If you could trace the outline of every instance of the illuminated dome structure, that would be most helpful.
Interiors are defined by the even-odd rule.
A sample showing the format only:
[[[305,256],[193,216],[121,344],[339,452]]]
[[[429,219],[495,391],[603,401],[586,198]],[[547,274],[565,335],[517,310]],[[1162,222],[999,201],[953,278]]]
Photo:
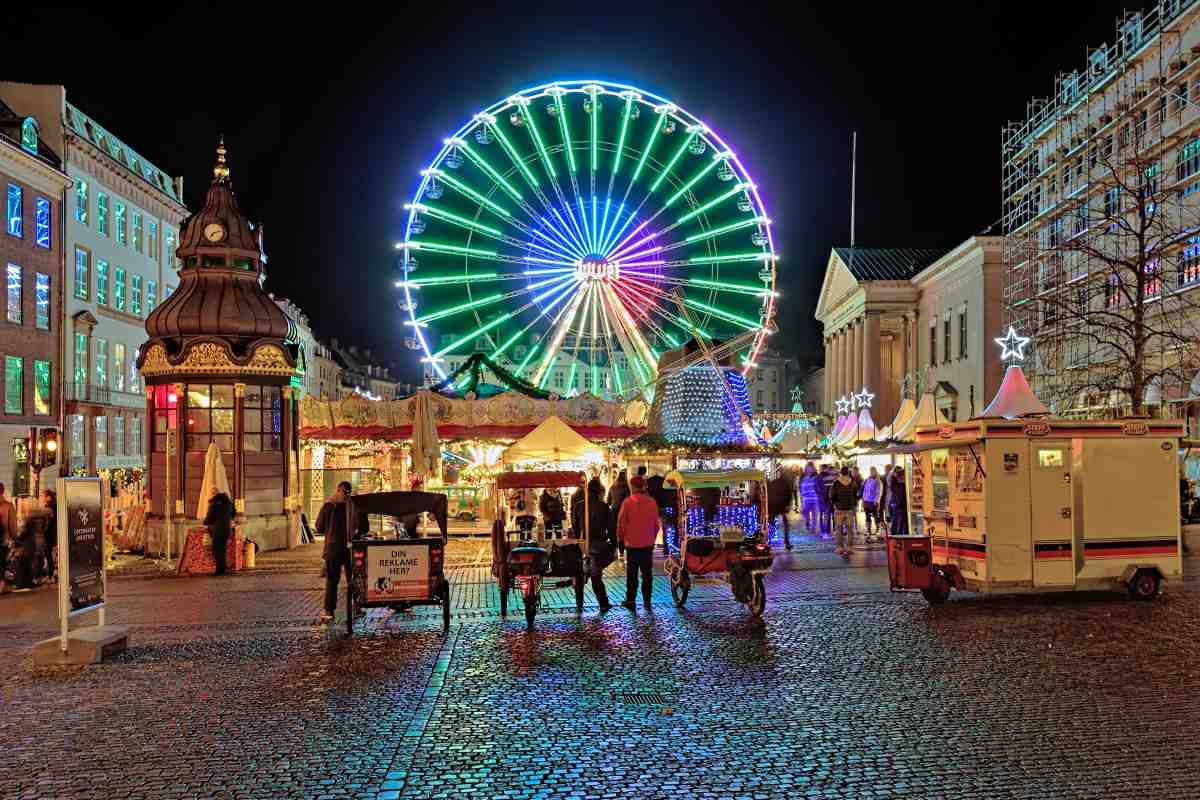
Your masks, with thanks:
[[[397,244],[401,308],[409,328],[405,344],[421,352],[429,379],[442,380],[474,353],[482,353],[521,380],[564,397],[587,393],[611,399],[652,393],[661,355],[699,336],[709,340],[751,333],[735,364],[742,377],[751,370],[774,318],[776,256],[765,206],[746,168],[722,138],[693,115],[664,98],[631,86],[598,81],[568,81],[530,88],[491,105],[449,136],[425,170],[407,210],[403,240]]]

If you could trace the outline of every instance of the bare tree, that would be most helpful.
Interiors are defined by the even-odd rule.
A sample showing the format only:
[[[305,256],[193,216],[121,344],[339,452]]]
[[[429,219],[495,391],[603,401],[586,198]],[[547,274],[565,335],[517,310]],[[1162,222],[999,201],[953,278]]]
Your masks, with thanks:
[[[1148,390],[1157,387],[1159,404],[1165,404],[1168,385],[1188,386],[1197,368],[1197,300],[1200,283],[1199,193],[1189,188],[1190,182],[1200,182],[1200,146],[1171,143],[1156,130],[1167,116],[1169,94],[1164,87],[1160,104],[1127,107],[1095,137],[1060,148],[1048,186],[1051,199],[1062,198],[1030,239],[1034,306],[1021,316],[1033,323],[1038,391],[1060,413],[1102,405],[1117,414],[1122,408],[1143,414]]]

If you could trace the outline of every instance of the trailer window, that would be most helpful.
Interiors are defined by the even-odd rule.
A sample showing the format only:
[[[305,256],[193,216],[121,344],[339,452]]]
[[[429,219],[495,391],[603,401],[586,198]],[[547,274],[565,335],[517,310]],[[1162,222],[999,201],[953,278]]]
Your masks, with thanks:
[[[948,510],[950,495],[949,466],[949,449],[944,449],[931,450],[931,481],[933,493],[932,501],[934,510]]]
[[[1060,468],[1064,466],[1063,451],[1058,449],[1051,450],[1047,449],[1038,449],[1038,465],[1042,468]]]

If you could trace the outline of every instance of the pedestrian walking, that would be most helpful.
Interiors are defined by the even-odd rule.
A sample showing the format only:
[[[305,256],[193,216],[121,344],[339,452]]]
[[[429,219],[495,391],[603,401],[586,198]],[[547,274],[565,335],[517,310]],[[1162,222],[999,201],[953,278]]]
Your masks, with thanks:
[[[636,612],[635,603],[638,585],[638,574],[641,573],[641,588],[644,606],[649,609],[651,605],[653,548],[659,528],[659,511],[657,503],[646,492],[646,481],[637,476],[629,483],[633,493],[621,506],[618,517],[618,540],[623,542],[627,556],[626,596],[621,606]]]
[[[625,469],[621,470],[608,492],[607,499],[607,504],[609,508],[610,517],[612,521],[611,526],[615,537],[617,529],[617,522],[621,507],[630,494],[630,486]],[[619,554],[624,557],[626,548],[618,535],[617,538]]]
[[[855,508],[857,503],[857,497],[849,468],[843,467],[831,486],[829,498],[834,517],[833,525],[836,538],[836,553],[848,558],[853,541]]]
[[[54,579],[56,572],[56,561],[55,554],[58,528],[57,521],[57,496],[55,490],[45,489],[42,493],[42,506],[47,513],[46,523],[42,533],[42,561],[39,567],[47,582]]]
[[[790,527],[788,517],[788,511],[792,501],[793,487],[792,481],[785,471],[781,468],[775,478],[769,481],[767,485],[767,506],[768,526],[777,516],[781,517],[785,548],[788,552],[793,549],[790,540]]]
[[[821,487],[822,515],[821,531],[823,536],[831,536],[833,529],[833,509],[830,499],[830,493],[838,475],[837,469],[832,465],[823,465],[821,475]]]
[[[800,483],[800,497],[805,528],[810,533],[820,533],[819,527],[822,507],[820,496],[822,489],[821,482],[814,464],[810,461],[806,464]]]
[[[15,506],[6,496],[4,483],[0,483],[0,592],[8,591],[8,587],[6,579],[8,568],[10,552],[14,552],[14,545],[17,533]]]
[[[891,536],[903,536],[909,533],[908,524],[907,501],[905,474],[903,467],[897,466],[892,472],[888,495],[889,499],[889,511],[891,518]]]
[[[561,537],[563,525],[566,515],[562,498],[559,490],[556,486],[544,489],[539,501],[539,509],[542,515],[546,536],[549,539]]]
[[[876,529],[882,532],[882,524],[878,519],[880,499],[883,493],[883,484],[876,467],[871,466],[867,478],[863,481],[862,494],[862,502],[865,519],[865,531],[868,539],[872,538],[873,530]]]
[[[590,581],[601,615],[612,608],[603,579],[603,570],[615,560],[616,544],[609,526],[609,510],[604,498],[605,491],[603,485],[598,478],[592,478],[587,485],[588,554],[590,562]],[[584,511],[584,502],[581,498],[572,504],[572,523],[578,535],[583,531]]]
[[[227,571],[227,547],[231,532],[234,513],[233,503],[227,495],[214,486],[211,490],[207,511],[203,524],[209,527],[213,558],[216,566],[215,575],[224,575]]]
[[[879,522],[882,526],[886,520],[889,523],[891,518],[889,508],[890,500],[891,475],[894,468],[892,464],[885,465],[882,477],[883,493],[879,505]]]
[[[325,576],[326,580],[323,612],[320,617],[321,621],[333,620],[341,572],[345,569],[347,581],[351,580],[350,561],[347,551],[350,533],[357,539],[369,531],[369,522],[366,514],[359,512],[351,525],[349,500],[354,490],[348,480],[338,483],[337,491],[323,506],[319,513],[316,524],[317,532],[324,536],[323,558],[325,562]]]

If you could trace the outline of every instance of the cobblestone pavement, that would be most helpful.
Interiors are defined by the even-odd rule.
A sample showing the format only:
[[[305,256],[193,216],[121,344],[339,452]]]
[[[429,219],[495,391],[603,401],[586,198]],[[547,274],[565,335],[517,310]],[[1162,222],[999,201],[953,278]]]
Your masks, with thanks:
[[[940,608],[888,591],[879,551],[858,552],[848,565],[808,538],[769,577],[766,619],[757,624],[721,583],[699,583],[684,610],[675,609],[659,573],[652,611],[597,613],[589,589],[587,610],[576,617],[568,591],[554,593],[531,634],[516,617],[500,620],[487,567],[456,551],[454,621],[446,637],[431,608],[400,616],[372,610],[348,640],[342,626],[315,625],[321,595],[317,563],[293,552],[285,566],[233,577],[111,581],[109,618],[132,627],[129,652],[82,670],[36,671],[28,660],[28,645],[53,629],[52,588],[0,598],[0,798],[222,797],[509,798],[1078,798],[1199,796],[1200,583],[1179,582],[1159,601],[1143,604],[1104,594],[995,598],[959,595]],[[623,577],[608,578],[616,600],[623,596]],[[1200,559],[1185,568],[1200,575]]]

